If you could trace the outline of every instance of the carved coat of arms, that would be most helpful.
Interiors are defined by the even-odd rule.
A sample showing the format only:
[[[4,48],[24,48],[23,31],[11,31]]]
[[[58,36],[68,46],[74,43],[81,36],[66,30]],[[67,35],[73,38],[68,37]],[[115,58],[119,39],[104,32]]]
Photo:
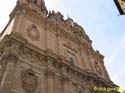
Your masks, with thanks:
[[[26,93],[35,93],[35,92],[37,88],[38,82],[37,78],[38,78],[34,73],[32,70],[28,70],[26,71],[22,71],[21,74],[22,83],[22,87]]]
[[[30,39],[34,41],[38,41],[40,37],[40,33],[35,24],[30,25],[27,29],[27,34]]]

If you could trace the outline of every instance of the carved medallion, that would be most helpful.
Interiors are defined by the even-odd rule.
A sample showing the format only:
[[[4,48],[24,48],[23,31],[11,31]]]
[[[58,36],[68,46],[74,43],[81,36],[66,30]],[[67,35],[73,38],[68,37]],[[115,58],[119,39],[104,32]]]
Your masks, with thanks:
[[[102,71],[98,63],[96,61],[95,64],[94,63],[96,71],[101,75],[102,75]]]
[[[37,77],[32,70],[28,70],[26,71],[22,71],[21,74],[22,83],[22,87],[26,93],[35,93],[35,92],[37,88],[38,82]]]
[[[28,27],[27,31],[27,35],[30,39],[31,37],[31,40],[36,41],[38,41],[40,37],[40,33],[35,24],[32,24],[32,25]]]

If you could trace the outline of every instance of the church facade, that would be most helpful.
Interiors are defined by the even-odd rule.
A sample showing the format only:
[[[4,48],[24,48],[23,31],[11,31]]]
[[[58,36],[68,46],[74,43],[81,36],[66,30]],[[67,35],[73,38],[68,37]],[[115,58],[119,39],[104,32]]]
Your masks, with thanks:
[[[94,50],[92,46],[92,42],[81,26],[76,23],[70,18],[64,20],[63,15],[59,12],[55,13],[54,11],[48,12],[46,8],[45,4],[43,0],[18,0],[16,6],[10,15],[10,20],[5,28],[0,35],[0,93],[119,93],[116,91],[102,91],[94,90],[95,87],[112,88],[119,87],[113,83],[110,78],[104,65],[103,59],[105,57],[97,51]]]

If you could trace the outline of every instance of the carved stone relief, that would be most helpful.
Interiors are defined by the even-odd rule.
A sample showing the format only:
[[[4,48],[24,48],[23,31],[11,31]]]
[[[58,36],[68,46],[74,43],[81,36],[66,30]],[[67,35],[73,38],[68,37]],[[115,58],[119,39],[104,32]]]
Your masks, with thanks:
[[[101,68],[100,68],[98,63],[96,62],[94,62],[94,65],[97,72],[101,75],[102,75],[102,71]]]
[[[23,71],[21,73],[22,87],[26,93],[35,93],[35,92],[37,88],[38,83],[38,79],[36,78],[38,78],[32,70],[30,69],[31,70]]]
[[[32,24],[32,25],[28,27],[27,31],[27,35],[30,39],[34,41],[38,41],[40,37],[40,33],[35,24]]]
[[[63,46],[71,50],[71,51],[75,51],[73,52],[77,53],[77,51],[74,46],[71,42],[66,42],[62,44],[64,45]]]
[[[39,65],[39,66],[44,65],[46,64],[44,58],[44,56],[39,53],[38,53],[35,51],[34,51],[31,49],[22,45],[22,46],[19,47],[19,54],[22,61],[28,62],[33,63]],[[29,61],[27,61],[27,60],[28,60]]]

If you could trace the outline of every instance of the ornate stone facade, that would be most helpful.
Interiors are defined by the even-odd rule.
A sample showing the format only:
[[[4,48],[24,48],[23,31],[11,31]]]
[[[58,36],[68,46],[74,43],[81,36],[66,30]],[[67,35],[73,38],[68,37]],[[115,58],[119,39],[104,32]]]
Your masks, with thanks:
[[[103,62],[103,55],[96,51],[92,48],[92,42],[87,35],[82,27],[72,21],[71,17],[65,20],[64,21],[63,16],[60,12],[56,13],[53,11],[48,13],[46,9],[45,4],[43,0],[18,0],[17,5],[14,9],[10,16],[10,20],[8,24],[4,30],[0,35],[0,85],[1,93],[71,93],[100,93],[100,91],[94,91],[93,88],[94,86],[101,87],[110,87],[112,88],[117,87],[110,79]],[[111,91],[111,93],[117,93],[117,91]],[[109,92],[103,91],[103,93],[107,93]]]

